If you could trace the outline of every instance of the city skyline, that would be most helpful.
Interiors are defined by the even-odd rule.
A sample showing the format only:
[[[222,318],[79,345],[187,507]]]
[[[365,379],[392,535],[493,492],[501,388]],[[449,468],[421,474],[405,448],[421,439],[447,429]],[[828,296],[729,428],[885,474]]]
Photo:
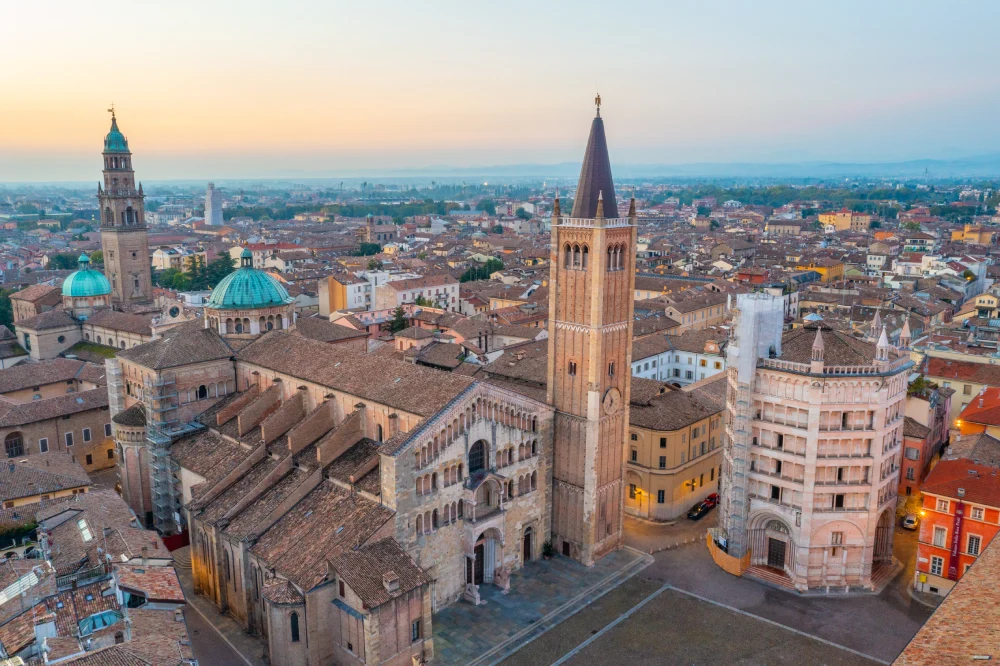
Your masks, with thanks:
[[[618,8],[608,47],[588,48],[581,42],[607,9],[597,3],[553,4],[497,14],[478,8],[436,8],[422,11],[404,3],[379,11],[299,3],[280,9],[250,2],[238,16],[217,5],[136,6],[124,20],[113,8],[62,3],[58,10],[25,5],[8,8],[8,25],[46,25],[47,48],[39,49],[33,31],[17,30],[0,43],[0,59],[19,65],[0,70],[0,85],[14,92],[0,100],[0,181],[89,181],[94,168],[94,136],[107,130],[107,107],[116,104],[124,133],[143,147],[143,171],[149,180],[332,176],[355,171],[417,169],[439,165],[457,168],[515,164],[557,164],[577,160],[577,126],[589,118],[594,91],[601,91],[606,115],[615,119],[612,162],[630,164],[833,161],[862,162],[959,158],[1000,152],[1000,134],[989,112],[1000,102],[1000,79],[991,71],[990,28],[1000,16],[1000,7],[982,6],[975,20],[925,2],[919,12],[901,3],[804,8],[776,1],[748,9],[731,3],[718,10],[636,4]],[[108,48],[123,36],[128,48]],[[120,33],[102,40],[110,24]]]

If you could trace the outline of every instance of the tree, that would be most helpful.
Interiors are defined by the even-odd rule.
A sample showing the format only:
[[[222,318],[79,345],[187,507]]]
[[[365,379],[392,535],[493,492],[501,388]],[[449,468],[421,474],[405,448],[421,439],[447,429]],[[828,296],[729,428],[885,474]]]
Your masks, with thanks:
[[[484,264],[477,267],[471,267],[464,272],[460,278],[460,282],[467,282],[471,281],[489,279],[490,275],[495,272],[503,269],[503,263],[501,259],[497,258],[491,258]]]
[[[11,328],[13,324],[13,318],[12,305],[10,297],[15,291],[11,290],[0,288],[0,325]]]
[[[714,219],[713,218],[710,222],[710,230],[714,230],[719,229],[720,225],[718,221]]]
[[[383,266],[382,262],[375,259],[368,261],[367,268],[370,271],[382,270]]]
[[[711,207],[703,206],[697,206],[697,213],[699,216],[706,217],[710,215],[712,211]]]
[[[71,270],[77,268],[78,264],[78,258],[72,254],[64,253],[49,256],[48,267],[49,270]]]
[[[428,307],[432,305],[432,304],[429,300],[422,296],[417,296],[414,302],[415,305],[422,307]]]
[[[491,228],[492,233],[502,235],[504,232],[504,228],[503,226],[498,224]]]
[[[487,198],[479,201],[477,205],[477,209],[481,211],[485,212],[489,215],[496,215],[496,205],[494,200]]]
[[[382,250],[382,246],[377,243],[360,242],[359,249],[355,252],[354,256],[370,256],[379,254]]]
[[[531,219],[531,214],[526,211],[523,207],[518,207],[515,213],[516,217],[521,218],[519,219],[527,220]]]
[[[92,264],[103,265],[104,261],[103,252],[102,250],[97,250],[90,254],[90,259]]]
[[[392,319],[388,323],[389,332],[396,333],[408,327],[408,323],[406,318],[406,314],[401,305],[395,309]]]

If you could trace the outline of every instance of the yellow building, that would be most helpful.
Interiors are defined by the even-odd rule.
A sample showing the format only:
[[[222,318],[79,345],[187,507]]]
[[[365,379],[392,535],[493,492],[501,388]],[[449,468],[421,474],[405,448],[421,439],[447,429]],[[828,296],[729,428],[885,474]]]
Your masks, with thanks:
[[[821,281],[824,283],[830,283],[840,281],[844,275],[844,266],[843,262],[831,259],[823,259],[819,260],[811,261],[807,264],[797,265],[796,270],[810,270],[815,271],[821,275]]]
[[[42,454],[19,456],[13,458],[0,468],[0,498],[3,508],[12,508],[87,492],[90,482],[87,474],[71,453],[54,451]]]
[[[633,377],[631,390],[629,440],[626,447],[626,488],[625,509],[628,514],[651,520],[670,520],[684,514],[695,504],[718,490],[718,481],[721,468],[722,416],[726,386],[725,374],[720,374],[678,390],[672,390],[661,382]]]
[[[958,242],[985,245],[989,245],[993,243],[994,235],[995,232],[986,230],[981,226],[970,224],[965,224],[963,230],[959,231],[952,231],[951,238],[952,242]]]
[[[866,214],[858,213],[844,209],[834,212],[820,214],[818,217],[820,223],[824,228],[830,224],[838,231],[865,231],[870,228],[871,220],[871,216]]]

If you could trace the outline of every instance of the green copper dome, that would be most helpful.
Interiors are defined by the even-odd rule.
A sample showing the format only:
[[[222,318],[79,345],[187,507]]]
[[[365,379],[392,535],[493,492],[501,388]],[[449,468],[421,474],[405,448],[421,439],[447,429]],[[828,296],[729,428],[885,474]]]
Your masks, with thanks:
[[[283,286],[273,277],[265,272],[252,268],[252,255],[246,248],[241,255],[241,268],[228,275],[213,289],[211,297],[205,307],[209,309],[221,310],[230,309],[250,309],[286,305],[294,301]]]
[[[117,152],[128,153],[129,150],[126,138],[120,131],[117,125],[116,119],[113,113],[111,129],[105,138],[104,145],[104,153]]]
[[[70,297],[88,297],[106,295],[111,293],[111,287],[109,282],[103,274],[89,267],[90,259],[83,253],[79,258],[79,270],[72,273],[64,280],[62,287],[62,295]]]

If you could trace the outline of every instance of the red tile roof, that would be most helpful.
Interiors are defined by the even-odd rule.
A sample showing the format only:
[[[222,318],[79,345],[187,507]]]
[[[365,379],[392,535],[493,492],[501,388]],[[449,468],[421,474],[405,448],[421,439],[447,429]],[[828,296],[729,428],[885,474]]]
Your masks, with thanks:
[[[971,460],[961,459],[949,460],[943,459],[934,468],[925,481],[921,489],[925,493],[941,496],[976,504],[1000,508],[1000,479],[997,468],[975,463]]]

